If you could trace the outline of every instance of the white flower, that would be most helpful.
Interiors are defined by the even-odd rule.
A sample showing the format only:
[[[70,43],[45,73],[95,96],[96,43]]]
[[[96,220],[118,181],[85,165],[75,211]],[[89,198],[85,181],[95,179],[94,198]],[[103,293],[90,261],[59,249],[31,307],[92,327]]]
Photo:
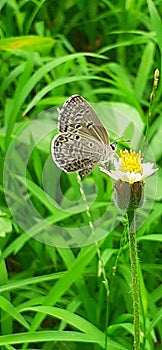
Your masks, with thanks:
[[[153,168],[154,164],[149,162],[147,163],[142,163],[141,152],[137,153],[131,150],[130,151],[124,150],[126,151],[122,151],[121,150],[119,159],[115,159],[114,162],[114,166],[115,170],[107,170],[100,166],[100,170],[109,176],[114,180],[116,181],[120,180],[124,182],[127,182],[132,185],[133,183],[138,182],[142,182],[149,176],[156,172],[158,169]]]

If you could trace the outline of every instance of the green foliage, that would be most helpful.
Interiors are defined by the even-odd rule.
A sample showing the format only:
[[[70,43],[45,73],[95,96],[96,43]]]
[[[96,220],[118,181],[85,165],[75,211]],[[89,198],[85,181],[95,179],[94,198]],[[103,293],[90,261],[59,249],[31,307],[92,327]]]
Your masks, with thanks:
[[[109,283],[110,295],[107,300],[101,276],[97,277],[98,269],[98,260],[94,236],[89,233],[89,245],[84,244],[84,226],[89,225],[84,201],[82,200],[76,174],[61,174],[51,160],[50,151],[51,140],[57,132],[57,112],[55,107],[60,107],[70,95],[78,93],[99,109],[99,116],[104,124],[113,128],[109,130],[111,140],[123,136],[125,140],[133,139],[131,146],[141,150],[146,147],[142,137],[147,128],[150,94],[152,90],[154,72],[157,67],[162,72],[162,39],[161,24],[162,12],[161,1],[91,1],[78,0],[56,1],[48,0],[34,1],[2,0],[0,4],[0,61],[1,65],[0,114],[0,244],[1,251],[0,264],[1,349],[96,350],[105,349],[105,329],[107,333],[107,349],[131,350],[133,342],[133,328],[130,262],[128,240],[122,236],[125,224],[121,213],[112,204],[112,182],[97,168],[82,181],[93,222],[99,222],[96,231],[102,258]],[[141,307],[140,311],[141,323],[141,349],[146,350],[161,349],[162,344],[161,305],[162,288],[161,284],[162,210],[162,173],[160,169],[157,174],[157,184],[153,177],[146,181],[147,202],[139,212],[140,218],[137,233],[140,275]],[[146,161],[156,161],[159,170],[162,163],[162,98],[162,85],[160,80],[151,108],[151,118],[147,138],[150,150],[146,149]],[[125,147],[125,143],[119,140],[119,148]],[[60,234],[66,228],[66,236]],[[76,246],[73,242],[76,233]],[[66,240],[68,248],[63,246]],[[141,133],[136,134],[136,127]],[[55,227],[54,235],[51,227]],[[78,226],[83,236],[77,230]]]

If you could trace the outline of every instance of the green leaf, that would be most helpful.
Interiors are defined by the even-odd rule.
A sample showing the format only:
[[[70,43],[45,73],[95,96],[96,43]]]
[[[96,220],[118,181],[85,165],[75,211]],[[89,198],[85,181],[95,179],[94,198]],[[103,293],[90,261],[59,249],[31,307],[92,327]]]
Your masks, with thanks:
[[[83,318],[67,310],[62,309],[60,308],[45,306],[37,306],[39,307],[34,307],[26,308],[20,311],[26,311],[30,310],[31,311],[35,311],[39,313],[41,313],[52,316],[59,319],[63,320],[70,325],[74,326],[74,327],[83,332],[89,334],[95,334],[99,338],[101,343],[104,342],[105,334],[102,332],[96,327],[94,325]]]
[[[99,343],[100,345],[104,350],[105,348],[104,344],[99,342],[98,336],[93,335],[83,334],[79,332],[65,331],[41,331],[39,332],[20,333],[5,335],[7,336],[1,336],[0,339],[0,345],[15,344],[25,344],[30,342],[34,343],[43,342],[72,342],[91,343]],[[108,337],[108,345],[111,350],[129,350],[125,347],[124,347],[120,344],[112,340]]]
[[[9,218],[3,217],[0,216],[0,237],[2,237],[7,233],[12,231],[12,224]]]
[[[1,296],[0,297],[0,306],[5,312],[16,320],[26,328],[29,329],[29,325],[28,324],[24,318],[17,310],[8,300]]]
[[[143,52],[136,79],[135,84],[135,94],[137,99],[140,100],[144,95],[147,88],[148,81],[150,72],[152,69],[153,62],[154,58],[155,49],[155,45],[153,42],[149,42],[146,46]],[[152,74],[153,76],[153,71]]]
[[[162,29],[161,31],[162,26],[162,22],[159,14],[157,10],[153,1],[151,0],[147,0],[148,6],[148,7],[150,14],[153,30],[155,31],[157,37],[160,50],[162,50]]]
[[[51,38],[35,36],[30,35],[28,36],[13,37],[11,38],[1,39],[0,44],[0,50],[3,51],[9,51],[13,53],[19,51],[37,52],[41,52],[49,50],[54,46],[55,42],[55,40]]]
[[[162,309],[158,310],[154,315],[152,321],[151,321],[148,329],[147,330],[147,334],[149,334],[153,329],[158,322],[162,320]]]
[[[137,239],[138,243],[140,241],[147,241],[145,240],[149,241],[153,241],[162,242],[162,235],[159,231],[159,234],[148,234],[138,238]]]

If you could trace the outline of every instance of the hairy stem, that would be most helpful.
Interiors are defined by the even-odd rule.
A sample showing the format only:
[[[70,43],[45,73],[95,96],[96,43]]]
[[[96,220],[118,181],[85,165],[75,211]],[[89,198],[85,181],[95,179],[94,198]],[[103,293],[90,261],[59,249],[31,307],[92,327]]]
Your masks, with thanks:
[[[137,245],[136,240],[135,219],[135,213],[134,209],[129,209],[127,213],[129,226],[128,234],[129,238],[130,246],[130,258],[131,262],[132,278],[132,288],[133,306],[134,326],[134,350],[140,350],[140,332],[139,311],[139,283],[138,264],[138,260]]]

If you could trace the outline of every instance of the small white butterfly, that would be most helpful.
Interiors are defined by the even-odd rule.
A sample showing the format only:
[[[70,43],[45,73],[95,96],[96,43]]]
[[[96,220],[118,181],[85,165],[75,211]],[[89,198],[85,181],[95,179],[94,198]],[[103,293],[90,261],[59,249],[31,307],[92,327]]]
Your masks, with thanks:
[[[51,150],[53,159],[59,168],[63,169],[66,172],[73,172],[78,170],[81,177],[91,172],[95,165],[99,164],[103,165],[111,160],[113,160],[116,149],[116,144],[110,144],[108,135],[106,130],[93,109],[84,98],[76,94],[68,98],[59,112],[58,127],[60,134],[56,135],[52,141]]]

